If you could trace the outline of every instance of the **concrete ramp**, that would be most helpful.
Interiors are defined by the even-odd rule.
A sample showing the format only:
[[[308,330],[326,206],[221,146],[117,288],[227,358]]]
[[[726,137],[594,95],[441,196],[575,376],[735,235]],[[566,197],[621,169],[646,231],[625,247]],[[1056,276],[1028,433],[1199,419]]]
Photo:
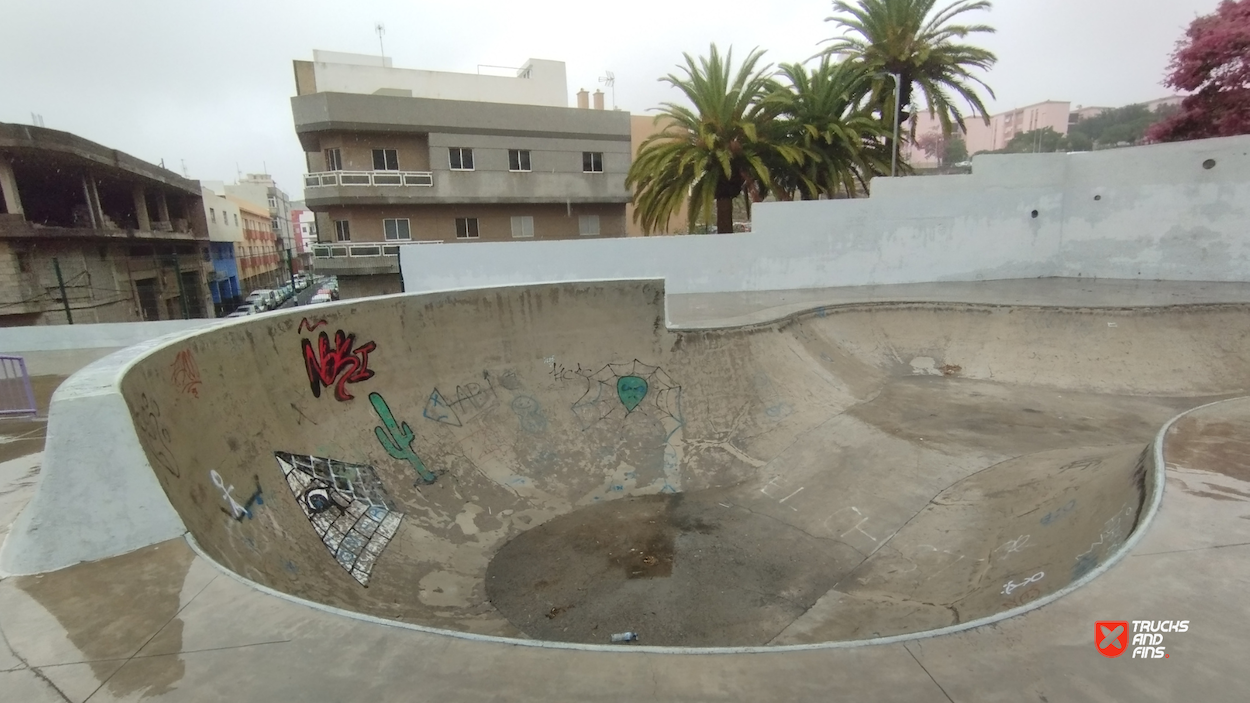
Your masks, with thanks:
[[[1250,364],[1238,350],[1250,326],[1243,304],[1107,310],[948,304],[877,304],[816,309],[773,322],[734,329],[683,331],[666,327],[663,288],[658,282],[614,282],[526,287],[351,301],[223,325],[157,350],[131,367],[121,385],[153,473],[199,546],[226,569],[283,593],[382,618],[461,632],[604,644],[612,632],[637,631],[645,644],[699,646],[799,644],[910,633],[957,624],[1018,608],[1063,588],[1110,558],[1137,524],[1149,488],[1150,458],[1142,453],[1161,424],[1184,408],[1250,387]]]

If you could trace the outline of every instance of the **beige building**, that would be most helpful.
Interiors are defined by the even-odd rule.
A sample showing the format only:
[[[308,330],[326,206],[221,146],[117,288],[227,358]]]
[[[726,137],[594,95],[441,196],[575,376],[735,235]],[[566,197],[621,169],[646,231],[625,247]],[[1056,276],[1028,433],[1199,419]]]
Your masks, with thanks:
[[[242,241],[236,248],[236,257],[241,288],[245,297],[252,290],[277,288],[286,281],[284,257],[278,246],[270,215],[270,211],[266,204],[253,202],[228,192],[231,187],[227,186],[227,199],[237,207],[241,221]]]
[[[486,241],[569,239],[626,236],[625,207],[631,197],[623,184],[631,161],[631,127],[628,112],[603,110],[602,93],[579,92],[578,107],[567,107],[564,63],[531,59],[512,76],[463,74],[395,68],[378,57],[317,51],[313,61],[294,61],[297,97],[291,98],[295,127],[307,157],[303,202],[315,213],[318,238],[313,260],[317,273],[338,275],[343,298],[401,291],[397,251],[403,246],[434,242],[457,245]]]
[[[654,134],[660,133],[671,122],[663,118],[657,121],[655,116],[649,115],[630,115],[631,152],[636,157],[641,146],[646,139]],[[667,226],[656,232],[652,232],[651,236],[671,234],[683,234],[688,232],[688,200],[680,208],[669,221]],[[627,232],[628,236],[645,236],[642,228],[634,219],[634,206],[632,202],[626,206]]]
[[[206,282],[213,272],[200,185],[165,169],[69,133],[38,127],[0,123],[0,327],[52,324],[137,321],[213,316]]]

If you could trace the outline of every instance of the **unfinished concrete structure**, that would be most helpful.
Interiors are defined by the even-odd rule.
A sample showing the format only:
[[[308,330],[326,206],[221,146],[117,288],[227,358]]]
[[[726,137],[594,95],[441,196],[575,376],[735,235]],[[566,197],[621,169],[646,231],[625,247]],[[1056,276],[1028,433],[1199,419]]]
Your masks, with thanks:
[[[208,235],[199,184],[118,151],[61,131],[16,124],[0,124],[0,302],[0,326],[67,323],[66,306],[74,322],[116,322],[213,316],[206,282],[213,276],[208,249]]]

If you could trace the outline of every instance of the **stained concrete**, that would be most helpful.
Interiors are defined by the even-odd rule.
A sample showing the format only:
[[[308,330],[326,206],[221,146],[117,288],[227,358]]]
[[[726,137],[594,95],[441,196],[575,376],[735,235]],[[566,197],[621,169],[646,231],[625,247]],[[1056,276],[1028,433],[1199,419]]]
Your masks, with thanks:
[[[16,658],[15,671],[32,700],[59,700],[51,686],[75,701],[135,700],[141,693],[117,693],[107,682],[161,682],[171,659],[185,662],[178,680],[151,689],[151,700],[205,699],[268,700],[293,697],[358,701],[421,694],[443,700],[483,700],[506,693],[510,700],[828,700],[832,694],[859,700],[940,701],[1021,700],[1241,700],[1249,573],[1245,564],[1250,524],[1244,517],[1250,486],[1240,476],[1239,427],[1248,427],[1250,402],[1238,400],[1203,408],[1174,424],[1163,443],[1168,487],[1158,517],[1129,556],[1088,585],[1037,611],[962,633],[891,645],[756,655],[693,656],[544,650],[462,640],[351,620],[284,601],[225,577],[197,557],[186,571],[175,569],[187,547],[174,541],[136,553],[134,562],[116,562],[118,571],[163,574],[123,595],[104,590],[73,595],[112,613],[120,628],[143,621],[146,598],[179,592],[181,632],[158,629],[134,655],[117,660],[98,676],[65,634],[75,627],[51,615],[63,605],[34,601],[10,579],[0,582],[0,629]],[[942,511],[977,518],[975,506],[1009,509],[1005,531],[1031,520],[1037,531],[1063,530],[1072,519],[1098,520],[1106,512],[1066,509],[1072,490],[1087,491],[1077,498],[1113,497],[1098,481],[1065,477],[1096,472],[1112,486],[1135,474],[1142,444],[1131,439],[1151,418],[1211,395],[1219,375],[1202,368],[1208,354],[1240,348],[1216,335],[1200,345],[1201,332],[1220,328],[1177,308],[1172,315],[1149,315],[1161,336],[1145,340],[1141,354],[1110,355],[1101,375],[1081,384],[1106,403],[1077,398],[1075,415],[1037,404],[1049,392],[1058,404],[1073,391],[1041,384],[1030,397],[1026,383],[1001,389],[1021,392],[1021,406],[1012,413],[1004,402],[972,427],[954,421],[944,430],[967,442],[983,438],[996,415],[1006,425],[1045,412],[1053,417],[1032,420],[1016,438],[1044,446],[1041,436],[1054,435],[1056,446],[1005,457],[995,446],[984,451],[985,469],[946,483],[877,554],[896,547],[938,582],[952,558],[933,551],[931,563],[917,557],[930,536],[912,524],[943,525]],[[1169,661],[1106,660],[1091,646],[1089,629],[1095,619],[1189,618],[1190,632],[1168,637]],[[934,425],[905,433],[896,425],[877,435],[879,447],[861,447],[842,478],[871,473],[874,463],[906,470],[883,486],[892,491],[925,478],[938,461],[917,462],[916,446],[933,438]],[[1153,370],[1186,367],[1172,361],[1186,336],[1192,341],[1194,386],[1189,397],[1138,392],[1129,366],[1145,363],[1147,382],[1169,389],[1176,378]],[[1108,514],[1087,544],[1079,532],[1068,533],[1074,556],[1061,551],[1062,539],[1037,553],[1042,559],[1079,556],[1116,539],[1120,526]],[[1064,418],[1078,437],[1095,436],[1074,426],[1109,424],[1113,441],[1099,447],[1077,447],[1061,439]],[[821,424],[819,434],[836,436],[881,420],[877,415],[844,413]],[[1043,543],[1011,536],[1002,567],[1029,556]],[[844,515],[848,542],[876,537],[872,524]],[[968,553],[994,540],[974,529],[958,535]],[[473,530],[481,514],[471,509],[456,513],[458,527]],[[866,372],[846,375],[846,382],[870,389],[875,378]],[[926,457],[961,459],[948,440]],[[850,482],[843,498],[858,506],[866,491]],[[807,488],[769,514],[804,513],[787,507],[815,488]],[[928,376],[919,383],[962,384],[960,376]],[[1067,367],[1091,361],[1084,347],[1067,358]],[[72,583],[78,573],[67,569],[42,578]],[[1226,374],[1227,390],[1242,391],[1242,377]],[[1017,596],[1050,580],[1047,576],[1013,591]],[[932,369],[954,364],[931,352]],[[1042,512],[1032,507],[1051,499],[1067,498]],[[730,442],[721,451],[755,458]],[[910,588],[905,574],[893,577],[896,586]],[[982,396],[992,381],[970,384]],[[854,359],[829,354],[847,369]]]
[[[210,556],[246,578],[308,600],[404,622],[488,635],[606,643],[609,631],[635,629],[648,642],[689,646],[799,644],[917,632],[994,615],[1052,593],[1099,566],[1132,531],[1146,496],[1142,452],[1160,424],[1181,410],[1250,385],[1250,363],[1229,352],[1250,330],[1244,303],[1104,309],[958,303],[868,303],[821,307],[769,322],[724,329],[670,329],[660,283],[624,282],[541,286],[356,301],[259,319],[213,329],[151,353],[127,373],[121,384],[157,479],[190,532]],[[364,578],[338,566],[284,479],[275,451],[372,467],[382,501],[403,520]],[[709,534],[677,528],[665,509],[668,576],[623,579],[612,549],[646,549],[648,531],[622,530],[590,551],[584,538],[615,524],[643,526],[649,512],[620,516],[601,506],[622,499],[678,494],[687,502],[677,513],[723,527]],[[189,354],[199,370],[193,393],[174,371]],[[308,361],[332,366],[326,381],[310,374]],[[407,441],[434,483],[423,480],[407,450]],[[1059,513],[1070,516],[1053,524],[1036,520]]]

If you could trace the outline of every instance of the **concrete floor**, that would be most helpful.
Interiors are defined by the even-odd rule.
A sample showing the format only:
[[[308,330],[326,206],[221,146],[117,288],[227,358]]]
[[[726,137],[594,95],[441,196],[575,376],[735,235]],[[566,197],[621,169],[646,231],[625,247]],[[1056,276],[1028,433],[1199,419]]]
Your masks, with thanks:
[[[532,700],[954,700],[1244,700],[1244,629],[1250,606],[1242,596],[1250,579],[1245,557],[1250,541],[1250,486],[1243,459],[1250,427],[1250,401],[1235,400],[1201,409],[1176,424],[1166,443],[1167,488],[1160,513],[1131,554],[1090,584],[1034,612],[957,634],[868,647],[728,655],[569,651],[467,640],[345,618],[260,592],[232,578],[176,540],[120,557],[37,576],[0,581],[0,628],[9,651],[0,651],[0,700],[361,700],[365,699]],[[884,400],[855,404],[849,421],[868,424],[904,444],[944,440],[937,453],[963,461],[968,454],[951,446],[980,447],[985,457],[1022,456],[1026,461],[1004,464],[1013,480],[1001,485],[938,481],[929,512],[966,503],[968,490],[984,496],[1074,462],[1072,457],[1046,454],[1103,445],[1103,465],[1129,469],[1151,435],[1168,417],[1223,391],[1245,393],[1243,378],[1205,368],[1167,368],[1178,352],[1160,346],[1150,350],[1154,363],[1120,376],[1109,369],[1084,399],[1021,383],[913,374],[890,383]],[[1089,643],[1095,620],[1190,620],[1189,632],[1166,636],[1168,660],[1105,659]],[[0,463],[0,523],[7,526],[29,493],[36,453]],[[719,308],[719,320],[762,314],[779,304],[764,297],[735,310],[733,302],[670,300],[670,315],[685,302]],[[1159,295],[1177,302],[1210,303],[1239,291],[1173,287]],[[797,627],[777,642],[820,641],[840,619],[821,617],[821,627]],[[948,408],[963,405],[956,422],[916,411],[940,397]],[[1159,323],[1159,315],[1118,314],[1118,329]],[[1168,379],[1181,371],[1193,376],[1198,394],[1173,392]],[[1153,393],[1129,392],[1142,369],[1157,372]],[[993,417],[1006,414],[1017,427],[1010,437],[995,436]],[[1004,299],[1008,287],[973,284],[992,299]],[[1085,284],[1083,305],[1099,305],[1097,284]],[[1067,372],[1078,376],[1086,359],[1068,359]],[[783,455],[782,466],[804,466],[803,456]],[[913,552],[928,540],[922,529],[910,538]],[[1108,305],[1133,305],[1109,288]],[[821,302],[834,306],[844,299],[834,290]],[[935,526],[958,524],[949,516],[935,516]],[[1224,353],[1239,356],[1236,345],[1224,345]],[[963,496],[943,493],[960,484]],[[807,452],[830,451],[817,442]],[[965,289],[951,296],[976,297]]]

